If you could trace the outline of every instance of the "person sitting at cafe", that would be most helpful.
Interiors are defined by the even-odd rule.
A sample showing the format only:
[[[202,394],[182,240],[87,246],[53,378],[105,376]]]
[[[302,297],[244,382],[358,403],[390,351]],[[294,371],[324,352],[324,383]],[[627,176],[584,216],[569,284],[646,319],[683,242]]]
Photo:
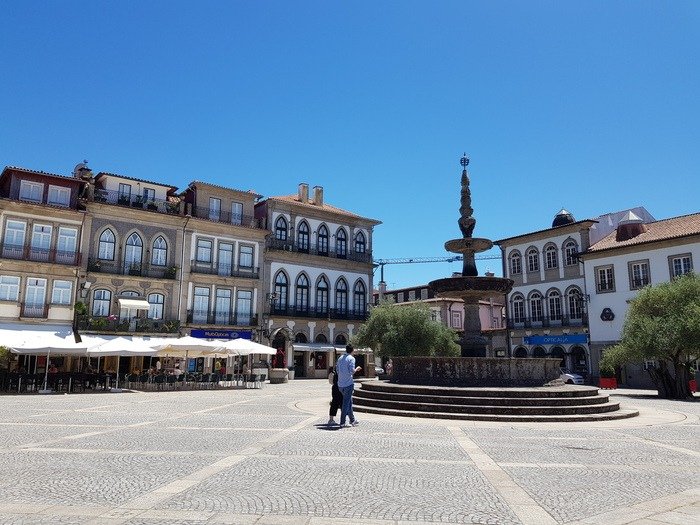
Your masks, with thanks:
[[[176,365],[173,371],[173,375],[174,375],[177,377],[175,378],[179,378],[183,372],[180,369],[180,364]]]
[[[52,362],[49,366],[48,373],[58,373],[58,369]]]

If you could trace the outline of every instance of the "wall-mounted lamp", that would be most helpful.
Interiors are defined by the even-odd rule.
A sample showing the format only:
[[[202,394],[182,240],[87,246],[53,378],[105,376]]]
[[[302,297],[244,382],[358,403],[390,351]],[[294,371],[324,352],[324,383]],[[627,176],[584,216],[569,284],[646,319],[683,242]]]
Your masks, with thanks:
[[[85,281],[81,283],[80,288],[80,297],[84,299],[88,296],[89,290],[91,286],[92,282],[90,281]]]

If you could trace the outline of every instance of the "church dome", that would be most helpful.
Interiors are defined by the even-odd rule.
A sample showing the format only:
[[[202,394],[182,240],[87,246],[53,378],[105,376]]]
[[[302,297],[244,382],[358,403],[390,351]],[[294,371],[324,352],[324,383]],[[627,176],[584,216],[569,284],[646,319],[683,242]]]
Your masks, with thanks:
[[[552,223],[552,227],[556,227],[565,225],[570,224],[576,222],[572,214],[565,209],[562,208],[556,215]]]

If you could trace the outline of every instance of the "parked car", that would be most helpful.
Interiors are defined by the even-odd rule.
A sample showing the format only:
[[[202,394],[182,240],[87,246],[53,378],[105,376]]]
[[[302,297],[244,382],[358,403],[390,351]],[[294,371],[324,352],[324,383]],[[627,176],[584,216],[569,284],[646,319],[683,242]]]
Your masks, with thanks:
[[[565,369],[561,369],[560,377],[559,378],[567,384],[571,384],[582,385],[584,384],[584,379],[581,375],[570,372]]]

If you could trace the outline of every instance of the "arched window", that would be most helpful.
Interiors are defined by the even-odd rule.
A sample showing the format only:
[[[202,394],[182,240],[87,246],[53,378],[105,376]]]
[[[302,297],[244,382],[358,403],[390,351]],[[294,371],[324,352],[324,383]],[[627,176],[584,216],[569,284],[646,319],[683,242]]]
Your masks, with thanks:
[[[133,308],[125,307],[120,307],[119,318],[120,322],[123,321],[129,321],[137,316],[138,311]],[[132,298],[136,298],[140,296],[139,292],[133,291],[123,291],[119,293],[119,297]]]
[[[132,275],[141,275],[141,267],[143,244],[141,237],[137,233],[133,233],[127,238],[124,260],[125,273]]]
[[[553,269],[558,267],[557,254],[557,248],[553,245],[548,245],[545,249],[545,257],[546,269]]]
[[[355,253],[366,253],[366,241],[364,233],[360,231],[356,234],[355,239],[355,245],[354,249]]]
[[[347,343],[347,339],[344,334],[340,334],[335,337],[335,344],[338,345],[346,345]]]
[[[148,317],[150,319],[158,320],[163,319],[164,299],[164,294],[155,293],[148,295],[149,308]]]
[[[521,256],[519,252],[516,251],[511,253],[509,260],[510,260],[510,271],[511,275],[516,275],[522,273],[522,260]]]
[[[540,346],[538,346],[533,349],[533,357],[542,358],[546,357],[546,352],[544,348]]]
[[[298,277],[296,281],[295,307],[298,312],[304,312],[308,311],[309,301],[309,283],[308,279],[305,274],[301,273]]]
[[[528,272],[535,272],[539,271],[539,254],[536,249],[532,248],[532,249],[528,250],[527,255],[528,268]]]
[[[347,314],[348,304],[348,293],[347,284],[345,280],[341,278],[336,284],[335,299],[335,308],[338,313],[342,315]]]
[[[283,216],[279,216],[275,223],[275,240],[286,241],[287,239],[287,221]]]
[[[321,313],[328,313],[329,291],[328,280],[323,276],[317,281],[316,292],[316,300],[315,304],[316,312]]]
[[[93,296],[92,315],[96,317],[105,317],[110,314],[111,294],[109,290],[100,289],[94,291]]]
[[[525,323],[525,302],[523,296],[519,294],[512,296],[512,316],[513,322],[518,323]]]
[[[353,309],[355,314],[364,315],[366,314],[367,303],[366,300],[366,289],[364,283],[361,281],[357,281],[354,287],[353,296]]]
[[[151,264],[155,266],[165,266],[167,263],[167,244],[165,240],[162,236],[155,239],[152,249]]]
[[[274,309],[279,311],[283,311],[286,309],[288,302],[288,283],[286,274],[280,271],[275,278],[275,285],[274,289],[275,297]]]
[[[98,254],[98,258],[104,260],[114,260],[115,252],[115,234],[109,229],[107,229],[102,232],[99,239]]]
[[[565,243],[564,247],[565,257],[565,264],[568,266],[577,265],[578,261],[577,257],[578,249],[576,242],[572,240],[570,240]]]
[[[344,229],[340,228],[336,235],[336,256],[339,258],[347,258],[347,235]]]
[[[559,292],[555,290],[553,290],[548,293],[548,311],[549,319],[553,321],[560,321],[562,318],[562,311],[561,296]]]
[[[566,367],[566,359],[565,355],[564,350],[562,347],[556,346],[551,349],[550,353],[550,357],[553,358],[560,358],[561,360],[559,366],[562,367]]]
[[[327,338],[324,334],[317,334],[315,338],[315,342],[318,343],[328,343],[328,339]]]
[[[569,318],[578,320],[582,319],[582,295],[580,290],[576,288],[572,288],[567,294],[568,312]]]
[[[533,322],[541,322],[543,319],[542,296],[539,292],[535,292],[531,294],[529,301],[530,305],[530,317]]]
[[[321,225],[318,229],[317,236],[317,250],[319,255],[327,256],[329,251],[329,233],[327,228],[325,225]]]
[[[526,358],[528,357],[527,350],[525,347],[519,347],[515,349],[514,356],[517,358]]]
[[[300,332],[301,333],[297,333],[295,337],[294,342],[299,343],[307,343],[308,340],[306,335],[305,334]]]
[[[309,253],[309,227],[306,221],[301,221],[298,226],[297,241],[297,247],[300,252]]]

